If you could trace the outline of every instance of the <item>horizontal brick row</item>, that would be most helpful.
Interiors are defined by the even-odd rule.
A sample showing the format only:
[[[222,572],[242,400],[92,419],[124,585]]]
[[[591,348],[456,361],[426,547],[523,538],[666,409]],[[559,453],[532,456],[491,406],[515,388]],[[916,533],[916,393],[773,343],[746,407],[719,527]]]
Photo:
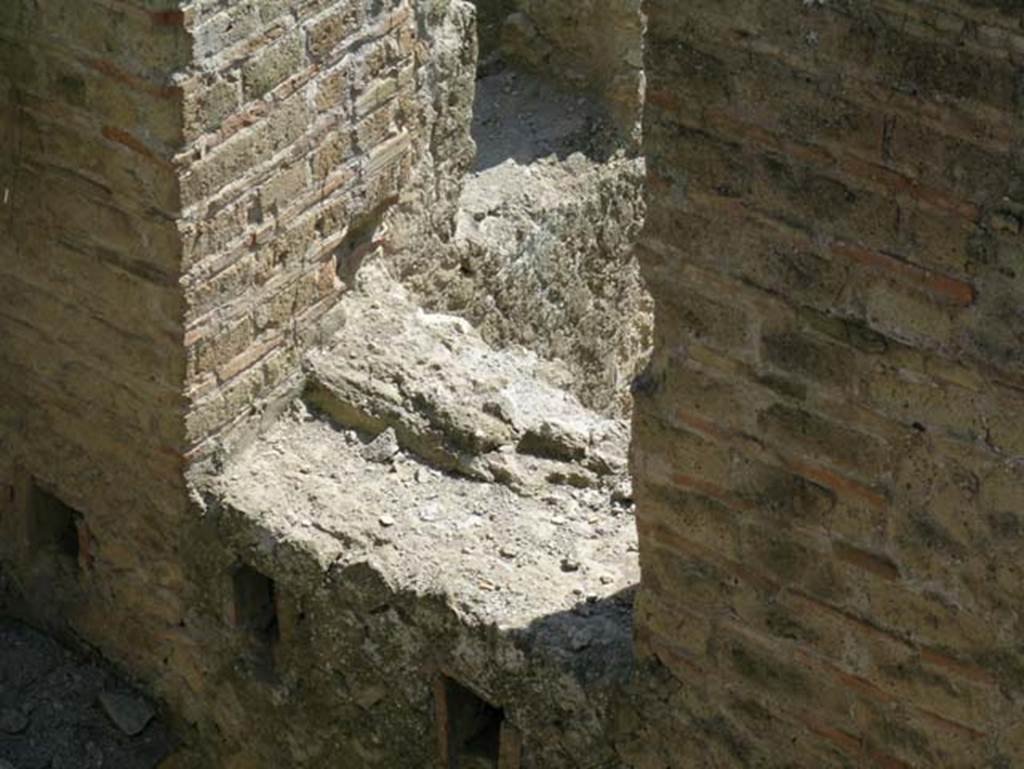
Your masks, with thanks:
[[[409,3],[305,2],[277,10],[273,4],[242,4],[221,9],[197,7],[189,18],[195,40],[198,72],[185,87],[185,110],[198,141],[179,154],[184,202],[186,331],[188,392],[193,404],[187,428],[189,446],[196,446],[251,415],[252,406],[295,381],[305,334],[330,310],[344,286],[338,275],[350,235],[369,224],[371,233],[383,210],[395,200],[410,169],[412,101],[416,86],[413,52],[414,20]]]
[[[678,725],[727,748],[718,765],[741,766],[790,758],[798,764],[905,767],[1010,765],[1021,748],[1019,696],[1024,682],[1017,613],[1024,586],[1017,564],[1024,553],[1024,494],[1020,319],[1010,305],[1024,300],[1012,263],[1021,243],[1021,13],[1012,4],[886,0],[870,8],[855,2],[805,3],[802,8],[762,2],[679,4],[651,1],[645,136],[651,204],[640,256],[657,305],[655,357],[637,388],[634,461],[643,572],[637,631],[641,647],[706,697],[680,712]]]

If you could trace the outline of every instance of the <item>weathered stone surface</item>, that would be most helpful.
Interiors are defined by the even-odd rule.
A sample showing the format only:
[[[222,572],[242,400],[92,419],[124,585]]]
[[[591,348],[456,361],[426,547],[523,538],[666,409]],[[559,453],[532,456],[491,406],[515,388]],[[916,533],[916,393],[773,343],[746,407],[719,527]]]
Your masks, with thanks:
[[[428,307],[460,315],[473,323],[493,346],[524,346],[546,358],[564,363],[572,375],[569,386],[588,406],[618,417],[630,411],[629,384],[648,354],[651,336],[651,302],[641,279],[633,247],[643,221],[643,161],[626,154],[599,108],[587,97],[513,70],[505,70],[478,80],[472,128],[477,150],[477,169],[466,177],[451,242],[429,251],[410,249],[389,257],[400,277]]]
[[[1011,84],[1019,81],[1019,11],[1003,4],[897,2],[870,8],[858,3],[648,3],[646,147],[650,202],[640,258],[657,306],[654,361],[638,382],[633,455],[643,578],[637,609],[639,647],[672,675],[640,696],[639,714],[625,713],[623,751],[635,765],[1009,766],[1019,759],[1012,725],[1022,717],[1010,669],[1018,658],[1020,580],[1008,576],[1020,556],[1018,537],[997,534],[1000,504],[993,505],[993,483],[1024,499],[1015,414],[1020,409],[1017,367],[999,343],[982,343],[975,330],[1006,328],[1005,300],[1020,288],[989,244],[997,237],[989,211],[1012,209],[1020,195],[1021,114]]]
[[[425,767],[449,754],[512,769],[792,766],[1011,767],[1024,755],[1020,623],[1024,430],[1020,250],[1022,224],[1021,8],[1009,1],[745,2],[647,0],[647,40],[637,0],[479,2],[485,46],[479,69],[472,6],[458,0],[102,0],[86,14],[75,0],[6,0],[0,17],[0,605],[79,636],[142,681],[196,749],[169,759],[175,769],[284,766]],[[504,756],[458,741],[475,728],[446,721],[443,674],[505,711]],[[633,483],[624,477],[624,390],[652,336],[631,242],[641,223],[644,161],[648,207],[639,255],[657,307],[653,361],[634,381]],[[60,717],[1,700],[0,753]],[[63,731],[57,754],[29,766],[99,764],[88,738]],[[634,666],[629,629],[638,549],[644,578],[635,611],[640,663]],[[643,161],[636,159],[645,49],[649,79]],[[559,82],[547,97],[507,64]]]
[[[524,350],[493,351],[466,321],[454,316],[426,313],[413,302],[404,288],[391,282],[378,266],[370,265],[361,273],[359,289],[346,299],[344,325],[324,349],[309,354],[309,401],[342,424],[376,434],[394,430],[399,444],[440,467],[489,480],[513,472],[502,451],[511,451],[553,460],[547,474],[584,477],[580,472],[601,476],[625,471],[626,424],[591,413],[556,384],[566,379],[566,371]],[[579,463],[579,470],[558,467],[558,462]]]

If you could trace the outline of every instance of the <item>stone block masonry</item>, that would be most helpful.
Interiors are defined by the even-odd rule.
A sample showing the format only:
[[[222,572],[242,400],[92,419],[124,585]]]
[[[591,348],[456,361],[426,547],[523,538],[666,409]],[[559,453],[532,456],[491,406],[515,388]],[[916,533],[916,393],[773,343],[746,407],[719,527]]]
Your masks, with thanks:
[[[637,383],[634,455],[643,576],[637,631],[642,648],[680,681],[676,713],[656,715],[645,727],[665,737],[646,766],[758,766],[1011,767],[1024,756],[1021,600],[1024,403],[1021,261],[1024,211],[1024,13],[1017,4],[992,2],[677,2],[648,0],[646,143],[650,208],[640,256],[656,302],[656,350],[652,366]]]
[[[78,635],[142,679],[210,744],[237,744],[246,725],[225,721],[230,710],[207,689],[230,664],[234,648],[219,606],[206,612],[202,599],[233,564],[190,505],[187,469],[226,450],[229,432],[242,438],[276,401],[301,387],[301,354],[332,327],[331,313],[363,255],[383,244],[386,211],[419,188],[433,190],[433,164],[458,163],[458,142],[470,147],[468,107],[460,132],[455,99],[440,98],[457,87],[464,63],[470,95],[474,68],[470,7],[462,2],[266,0],[233,3],[171,0],[11,1],[0,6],[0,571],[3,599],[40,622]],[[52,537],[33,534],[46,511],[54,511]]]
[[[374,248],[381,237],[384,211],[398,201],[401,185],[411,174],[418,121],[417,67],[428,52],[418,48],[419,13],[413,3],[297,2],[287,3],[198,4],[187,12],[195,46],[193,62],[183,86],[186,142],[176,157],[181,173],[183,253],[188,393],[192,407],[186,423],[189,450],[198,452],[277,393],[295,385],[300,356],[345,288],[342,274],[359,249]]]
[[[444,756],[529,767],[945,767],[1008,769],[1024,758],[1024,580],[1024,315],[1024,9],[1010,0],[647,0],[645,151],[649,208],[639,254],[657,306],[654,359],[634,384],[633,487],[617,476],[622,455],[605,453],[605,430],[573,429],[523,392],[530,366],[547,393],[546,367],[492,351],[464,323],[370,292],[369,256],[383,272],[455,239],[460,190],[474,155],[469,125],[477,61],[472,6],[457,0],[0,0],[0,607],[87,641],[163,701],[188,750],[171,759],[177,769],[283,766],[428,767]],[[521,1],[504,33],[508,50],[577,24],[580,5]],[[593,25],[543,62],[578,61],[626,28]],[[632,121],[644,75],[627,56],[625,115]],[[637,605],[632,597],[635,498],[642,578]],[[309,412],[315,403],[352,430]],[[627,632],[634,615],[638,667]]]

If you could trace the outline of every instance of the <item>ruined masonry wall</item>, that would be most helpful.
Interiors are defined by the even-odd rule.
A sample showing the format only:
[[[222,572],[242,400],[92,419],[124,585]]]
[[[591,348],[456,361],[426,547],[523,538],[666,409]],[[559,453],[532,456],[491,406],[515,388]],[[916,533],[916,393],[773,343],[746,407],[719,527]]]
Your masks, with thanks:
[[[1007,0],[852,2],[648,0],[648,114],[645,131],[651,205],[641,256],[657,305],[657,354],[636,388],[634,462],[643,572],[636,639],[648,663],[612,730],[632,766],[755,765],[1007,767],[1024,753],[1024,653],[1021,648],[1024,415],[1020,270],[1024,207],[1024,13]],[[267,538],[220,532],[190,514],[183,472],[235,428],[299,384],[301,353],[331,329],[334,308],[361,259],[380,245],[397,251],[414,237],[441,242],[469,151],[463,128],[474,60],[461,2],[305,0],[180,3],[166,0],[4,0],[0,15],[0,597],[23,596],[37,618],[63,623],[148,684],[212,751],[202,766],[244,767],[254,734],[270,733],[312,766],[333,748],[293,743],[277,703],[304,695],[242,664],[247,640],[232,623],[233,572],[240,549],[261,553]],[[27,519],[33,481],[76,510],[70,562],[33,550]],[[357,614],[340,617],[336,635],[310,636],[319,648],[364,641]],[[297,571],[280,600],[282,641],[301,624],[288,588],[311,582]],[[356,761],[382,762],[373,744]],[[330,675],[318,691],[337,697]],[[367,686],[368,714],[379,693]]]
[[[650,208],[641,257],[657,304],[656,359],[637,387],[634,458],[643,573],[637,632],[642,647],[680,680],[673,711],[650,711],[647,765],[966,767],[1010,767],[1024,755],[1024,632],[1020,608],[1024,546],[1024,377],[1021,261],[1024,220],[1024,10],[1010,2],[740,2],[649,0],[647,147]]]
[[[457,3],[434,4],[429,10],[406,0],[379,3],[308,0],[296,2],[197,3],[185,13],[194,40],[194,58],[185,87],[186,144],[178,156],[181,172],[188,395],[192,406],[187,422],[189,448],[201,456],[216,438],[297,382],[301,353],[321,339],[331,325],[326,317],[350,282],[362,258],[385,242],[384,215],[397,203],[417,168],[419,178],[432,174],[434,157],[419,151],[439,119],[428,107],[435,94],[416,90],[428,82],[435,52],[429,36]]]
[[[37,619],[68,622],[99,647],[120,649],[120,658],[138,671],[156,674],[168,652],[168,635],[181,617],[183,573],[174,550],[186,497],[181,471],[184,357],[184,305],[178,281],[182,249],[175,221],[179,211],[179,184],[171,158],[181,139],[181,94],[167,83],[166,73],[185,65],[191,52],[188,38],[173,14],[157,10],[154,2],[95,2],[85,14],[79,0],[8,0],[0,4],[0,595],[12,588],[31,601]],[[32,482],[81,513],[68,540],[77,536],[78,565],[61,562],[42,550],[28,520]]]
[[[449,116],[451,94],[465,69],[470,100],[475,57],[465,41],[472,9],[462,2],[276,0],[182,3],[170,0],[59,0],[43,3],[13,0],[0,5],[0,606],[76,634],[140,680],[191,728],[192,743],[210,750],[199,766],[226,766],[254,729],[231,682],[244,678],[245,701],[272,709],[273,693],[236,669],[244,635],[231,621],[232,576],[238,558],[204,522],[190,497],[185,473],[301,384],[302,354],[332,330],[332,311],[362,258],[388,238],[384,213],[416,196],[429,203],[458,193],[443,169],[471,151],[467,121]],[[32,481],[75,511],[57,511],[71,526],[37,548],[40,496]]]

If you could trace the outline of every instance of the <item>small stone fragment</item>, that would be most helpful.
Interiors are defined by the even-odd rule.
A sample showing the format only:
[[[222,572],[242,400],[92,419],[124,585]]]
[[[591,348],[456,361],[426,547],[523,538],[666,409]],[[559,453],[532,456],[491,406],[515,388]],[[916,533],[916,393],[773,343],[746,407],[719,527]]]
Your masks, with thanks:
[[[581,564],[576,559],[567,556],[562,558],[561,563],[561,568],[563,572],[575,572],[579,570]]]
[[[527,429],[520,440],[518,447],[519,452],[539,457],[565,461],[574,461],[582,459],[587,454],[587,438],[573,425],[551,418]]]
[[[396,520],[392,516],[388,515],[381,515],[378,520],[381,527],[387,528],[392,527],[396,525]]]
[[[369,710],[371,708],[387,696],[387,690],[382,686],[376,686],[372,685],[356,691],[353,698],[358,705],[365,710]]]
[[[369,443],[362,448],[361,455],[365,460],[378,463],[390,463],[398,453],[400,448],[394,428],[388,428]]]
[[[497,400],[495,401],[487,401],[481,406],[484,413],[488,414],[508,424],[513,424],[513,415],[507,400]],[[499,451],[505,448],[500,447]]]
[[[572,634],[570,641],[571,648],[575,651],[580,651],[591,645],[593,639],[590,632],[586,629],[577,629]]]
[[[486,463],[487,468],[496,482],[511,486],[526,484],[521,468],[515,457],[498,452],[488,456]]]
[[[630,505],[633,501],[633,492],[631,480],[627,478],[618,482],[611,494],[612,501],[621,505]]]
[[[499,550],[500,556],[511,559],[516,557],[518,554],[518,549],[511,545],[503,545]]]
[[[137,696],[112,692],[104,692],[99,695],[99,702],[110,719],[123,733],[129,736],[136,736],[142,732],[155,715],[153,708],[142,698]]]
[[[295,399],[290,405],[290,410],[293,417],[299,421],[308,422],[314,418],[305,402],[300,399]]]

